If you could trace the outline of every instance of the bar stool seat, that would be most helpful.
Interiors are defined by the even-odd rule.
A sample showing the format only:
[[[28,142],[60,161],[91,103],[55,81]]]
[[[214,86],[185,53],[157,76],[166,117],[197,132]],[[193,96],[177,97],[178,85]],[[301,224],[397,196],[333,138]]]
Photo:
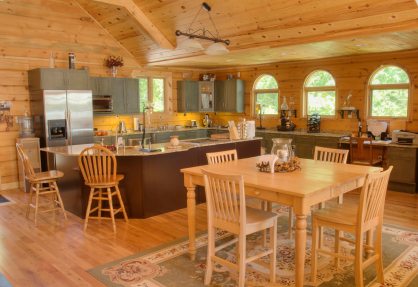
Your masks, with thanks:
[[[120,174],[116,174],[116,178],[117,179],[113,180],[113,176],[111,173],[110,178],[106,176],[99,176],[98,181],[100,182],[96,183],[92,183],[86,182],[85,184],[92,187],[98,187],[108,185],[118,185],[121,180],[124,179],[124,175]]]
[[[17,151],[23,162],[24,167],[26,175],[26,179],[31,183],[29,198],[26,215],[26,218],[29,218],[30,209],[31,207],[35,209],[34,220],[34,225],[37,226],[37,219],[38,213],[42,212],[55,211],[62,210],[65,220],[67,220],[67,217],[57,184],[57,179],[65,176],[62,172],[57,170],[53,170],[44,172],[35,173],[27,155],[22,146],[17,143],[16,145]],[[39,196],[46,194],[51,194],[52,198],[50,202],[45,204],[39,204]],[[49,209],[43,210],[37,209],[42,206],[50,205],[51,203],[54,207]],[[35,202],[36,203],[32,204],[32,198],[35,194]],[[43,187],[44,183],[49,185],[47,187]],[[60,207],[57,207],[59,203]]]

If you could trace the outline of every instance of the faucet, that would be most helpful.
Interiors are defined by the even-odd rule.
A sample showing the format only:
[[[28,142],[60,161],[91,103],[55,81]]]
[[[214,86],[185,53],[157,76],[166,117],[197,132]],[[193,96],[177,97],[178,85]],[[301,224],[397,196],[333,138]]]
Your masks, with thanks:
[[[120,124],[119,122],[116,126],[115,131],[115,145],[117,151],[118,148],[118,128]]]

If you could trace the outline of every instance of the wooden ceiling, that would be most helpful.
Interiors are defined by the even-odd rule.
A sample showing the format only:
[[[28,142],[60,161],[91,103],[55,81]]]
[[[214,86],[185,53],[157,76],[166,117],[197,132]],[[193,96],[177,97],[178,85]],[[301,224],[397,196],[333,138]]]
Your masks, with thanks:
[[[74,0],[136,59],[141,66],[180,67],[207,69],[265,64],[283,61],[303,60],[381,52],[418,49],[418,6],[416,0],[250,0],[206,1],[212,8],[211,15],[222,39],[230,39],[229,53],[219,56],[209,56],[202,52],[192,53],[174,48],[187,38],[175,35],[176,29],[185,32],[201,7],[203,0]],[[214,33],[214,28],[206,11],[201,10],[192,28],[196,30],[203,27]],[[206,49],[212,42],[199,40]]]

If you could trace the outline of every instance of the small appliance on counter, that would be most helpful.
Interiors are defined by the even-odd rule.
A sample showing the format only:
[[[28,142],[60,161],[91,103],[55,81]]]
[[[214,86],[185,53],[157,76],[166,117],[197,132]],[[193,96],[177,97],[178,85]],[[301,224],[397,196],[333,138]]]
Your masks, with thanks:
[[[401,145],[418,145],[418,133],[415,133],[404,130],[394,130],[392,133],[392,143],[395,143]]]
[[[212,123],[211,119],[210,119],[208,114],[206,114],[204,119],[202,121],[203,126],[206,127],[210,127]]]
[[[197,123],[196,120],[187,120],[186,126],[184,127],[190,128],[197,127]]]
[[[120,121],[119,124],[119,130],[118,132],[122,133],[126,133],[126,126],[124,121]]]
[[[143,124],[140,124],[139,122],[139,118],[134,118],[134,131],[141,131],[142,133],[143,128]]]

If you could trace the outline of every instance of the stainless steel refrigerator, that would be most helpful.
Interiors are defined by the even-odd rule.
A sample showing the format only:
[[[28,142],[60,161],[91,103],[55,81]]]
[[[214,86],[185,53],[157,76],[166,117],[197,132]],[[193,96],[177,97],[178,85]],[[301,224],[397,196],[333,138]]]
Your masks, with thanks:
[[[94,144],[93,118],[92,91],[88,90],[37,90],[30,92],[31,98],[31,110],[34,117],[35,125],[35,132],[37,137],[40,137],[41,147],[50,147],[85,144]],[[42,167],[43,171],[55,168],[54,157],[49,153],[43,153],[42,160]]]

